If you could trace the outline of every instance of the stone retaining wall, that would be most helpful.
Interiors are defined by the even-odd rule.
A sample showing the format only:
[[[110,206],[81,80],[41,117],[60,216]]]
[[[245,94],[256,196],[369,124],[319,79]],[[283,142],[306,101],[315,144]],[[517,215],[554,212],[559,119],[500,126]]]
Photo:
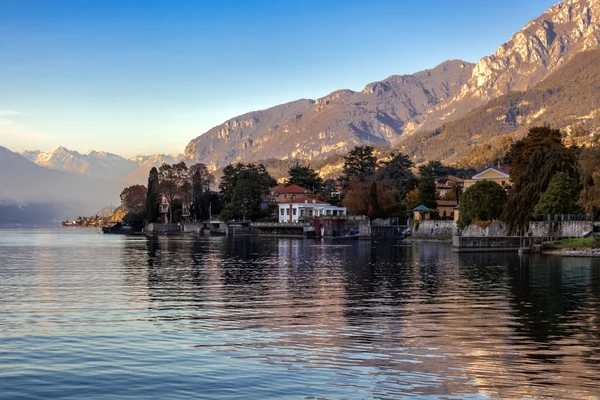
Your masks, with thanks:
[[[458,252],[473,252],[496,251],[518,251],[521,244],[521,238],[517,237],[477,237],[455,236],[452,238],[453,244],[453,251]]]
[[[425,221],[420,221],[414,226],[412,236],[424,238],[425,237],[447,237],[452,236],[456,234],[458,230],[455,222],[446,220],[423,220]]]

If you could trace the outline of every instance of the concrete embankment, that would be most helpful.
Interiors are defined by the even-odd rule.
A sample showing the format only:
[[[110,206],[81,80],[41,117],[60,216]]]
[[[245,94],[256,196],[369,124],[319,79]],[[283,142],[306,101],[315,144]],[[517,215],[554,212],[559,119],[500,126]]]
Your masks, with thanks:
[[[565,238],[590,236],[594,234],[594,223],[590,221],[531,221],[528,233],[522,238],[508,235],[505,225],[500,222],[493,222],[483,226],[471,225],[460,231],[454,221],[446,221],[426,220],[417,222],[413,229],[413,240],[438,240],[452,237],[454,250],[459,252],[492,251],[517,251],[521,248],[525,250],[533,247],[534,242],[540,242]]]

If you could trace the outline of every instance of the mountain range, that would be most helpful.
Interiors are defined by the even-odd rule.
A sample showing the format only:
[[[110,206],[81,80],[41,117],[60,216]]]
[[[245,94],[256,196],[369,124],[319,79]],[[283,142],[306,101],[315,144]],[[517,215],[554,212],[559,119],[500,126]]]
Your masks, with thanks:
[[[34,151],[22,151],[21,155],[40,166],[71,174],[76,174],[109,181],[123,183],[128,185],[137,184],[146,184],[149,172],[152,167],[159,167],[164,163],[170,164],[180,162],[183,158],[183,154],[158,154],[146,156],[140,155],[127,159],[115,154],[99,151],[91,150],[84,154],[64,148],[60,147],[52,151],[43,152],[38,150]]]
[[[85,213],[91,214],[105,205],[110,203],[117,204],[120,184],[82,175],[69,174],[37,165],[21,155],[0,146],[0,171],[11,171],[0,175],[0,224],[24,222],[48,223],[55,219],[72,218]],[[31,222],[31,210],[36,210],[42,218]],[[17,210],[21,211],[15,214]]]
[[[267,158],[317,160],[348,151],[353,146],[363,144],[392,145],[414,155],[417,163],[435,152],[438,141],[429,141],[440,126],[461,119],[474,109],[509,93],[528,91],[567,64],[578,54],[600,47],[600,0],[567,0],[555,5],[516,33],[493,54],[482,58],[476,65],[457,60],[445,62],[435,68],[411,75],[395,76],[368,85],[360,92],[340,90],[317,100],[304,99],[235,117],[193,139],[186,148],[184,157],[191,162],[203,162],[215,169],[236,161],[255,161]],[[445,140],[455,141],[455,152],[442,155],[441,161],[455,162],[479,144],[446,135]],[[557,120],[550,110],[546,110],[542,117],[535,118],[538,123]],[[483,136],[488,136],[475,122],[471,127]],[[519,131],[507,129],[507,133],[517,137]],[[416,140],[412,136],[418,137],[418,152],[413,147]]]

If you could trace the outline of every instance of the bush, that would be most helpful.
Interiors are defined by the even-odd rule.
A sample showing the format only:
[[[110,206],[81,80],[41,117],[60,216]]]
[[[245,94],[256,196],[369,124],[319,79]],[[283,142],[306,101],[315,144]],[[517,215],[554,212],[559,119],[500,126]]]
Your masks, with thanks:
[[[132,227],[133,230],[137,232],[141,231],[144,227],[146,223],[147,219],[147,214],[146,210],[142,210],[137,212],[133,211],[127,213],[123,219],[123,223],[124,223]]]
[[[505,190],[498,184],[492,181],[480,181],[467,189],[461,197],[458,225],[461,229],[476,221],[491,221],[499,218],[502,212],[503,207],[507,200],[507,196]]]

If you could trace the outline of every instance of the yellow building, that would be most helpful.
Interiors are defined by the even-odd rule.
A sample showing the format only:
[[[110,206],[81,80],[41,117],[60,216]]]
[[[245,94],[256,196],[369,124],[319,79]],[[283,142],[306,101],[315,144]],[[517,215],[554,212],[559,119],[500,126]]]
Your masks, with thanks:
[[[457,208],[457,202],[453,200],[437,200],[437,211],[440,217],[447,218],[454,217],[455,211],[456,206]]]
[[[465,179],[464,184],[465,190],[479,181],[487,180],[488,181],[493,181],[506,188],[511,186],[510,173],[510,169],[505,167],[496,168],[492,167],[484,170],[475,175],[470,179]]]

